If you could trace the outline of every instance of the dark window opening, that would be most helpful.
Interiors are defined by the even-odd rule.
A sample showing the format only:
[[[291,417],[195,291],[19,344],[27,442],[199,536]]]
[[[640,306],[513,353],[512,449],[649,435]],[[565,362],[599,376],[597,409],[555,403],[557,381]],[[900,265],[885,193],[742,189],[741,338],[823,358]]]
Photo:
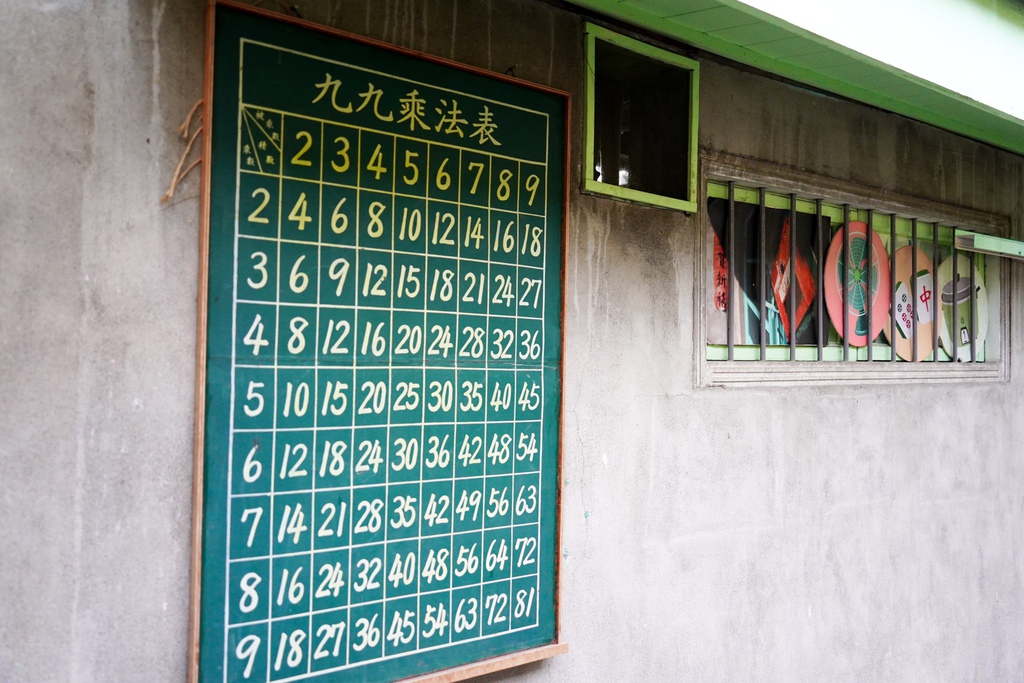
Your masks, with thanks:
[[[594,166],[591,170],[594,181],[680,200],[690,199],[690,127],[691,71],[597,39],[595,48],[594,137]]]

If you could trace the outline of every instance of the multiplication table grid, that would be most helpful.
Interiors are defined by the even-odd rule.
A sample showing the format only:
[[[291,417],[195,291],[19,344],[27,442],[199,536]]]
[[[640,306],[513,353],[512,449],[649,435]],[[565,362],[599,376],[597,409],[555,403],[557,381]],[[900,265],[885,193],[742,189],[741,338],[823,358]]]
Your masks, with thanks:
[[[397,81],[350,65],[325,62],[309,84],[309,100],[330,103],[337,116],[317,117],[249,101],[240,79],[237,151],[229,490],[223,662],[226,681],[298,679],[515,632],[538,625],[545,347],[545,307],[547,230],[548,183],[546,159],[517,158],[515,145],[503,145],[498,104],[406,79],[400,92],[384,92]],[[366,109],[381,126],[356,125],[345,115]],[[549,123],[544,112],[525,112],[537,118],[539,135],[547,136]],[[243,41],[240,56],[244,72],[247,50],[275,48]]]

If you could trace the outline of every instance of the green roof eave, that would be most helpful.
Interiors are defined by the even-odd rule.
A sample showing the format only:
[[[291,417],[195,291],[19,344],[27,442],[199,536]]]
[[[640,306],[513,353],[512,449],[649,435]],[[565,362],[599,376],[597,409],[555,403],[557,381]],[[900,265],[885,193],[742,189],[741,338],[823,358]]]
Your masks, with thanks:
[[[735,61],[815,88],[893,112],[1024,155],[1024,121],[819,36],[735,0],[574,0],[578,5]]]

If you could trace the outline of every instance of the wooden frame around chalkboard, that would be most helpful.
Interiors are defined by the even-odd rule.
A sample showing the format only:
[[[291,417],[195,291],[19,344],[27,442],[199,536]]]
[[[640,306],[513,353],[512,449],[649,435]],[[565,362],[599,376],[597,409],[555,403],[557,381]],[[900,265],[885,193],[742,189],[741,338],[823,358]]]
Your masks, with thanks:
[[[565,297],[564,276],[567,266],[566,240],[569,209],[569,191],[572,111],[570,93],[429,54],[403,48],[384,42],[230,0],[207,0],[205,24],[201,175],[197,304],[195,405],[193,451],[193,477],[187,677],[188,683],[199,683],[200,627],[204,521],[205,395],[207,358],[211,183],[213,108],[213,84],[216,8],[222,6],[249,12],[279,21],[465,71],[563,97],[565,105],[561,246],[562,285],[560,306],[562,362],[558,372],[561,386],[565,385]],[[561,523],[563,441],[560,437],[557,449],[558,475],[555,494],[556,506],[554,574],[554,611],[555,639],[552,643],[469,663],[456,667],[403,679],[407,683],[452,683],[538,661],[568,652],[568,644],[561,641],[561,558],[557,550],[561,545]],[[559,425],[564,418],[564,394],[557,409]]]

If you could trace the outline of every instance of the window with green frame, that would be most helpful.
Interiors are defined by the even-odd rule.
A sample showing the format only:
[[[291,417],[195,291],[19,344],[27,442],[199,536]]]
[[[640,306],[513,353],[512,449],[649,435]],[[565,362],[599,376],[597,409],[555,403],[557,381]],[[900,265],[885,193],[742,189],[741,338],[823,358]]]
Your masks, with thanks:
[[[928,217],[916,216],[905,207],[879,206],[852,198],[837,201],[743,181],[709,178],[706,187],[707,254],[711,259],[705,294],[706,326],[705,360],[713,367],[716,361],[862,361],[897,369],[932,373],[958,360],[957,371],[970,372],[987,367],[990,378],[1002,378],[1003,321],[1000,316],[999,258],[1020,251],[1022,244],[980,233],[940,218],[931,206]]]
[[[589,23],[586,27],[586,110],[584,190],[626,200],[694,213],[697,208],[697,138],[699,67],[697,62],[675,53],[624,36]]]

